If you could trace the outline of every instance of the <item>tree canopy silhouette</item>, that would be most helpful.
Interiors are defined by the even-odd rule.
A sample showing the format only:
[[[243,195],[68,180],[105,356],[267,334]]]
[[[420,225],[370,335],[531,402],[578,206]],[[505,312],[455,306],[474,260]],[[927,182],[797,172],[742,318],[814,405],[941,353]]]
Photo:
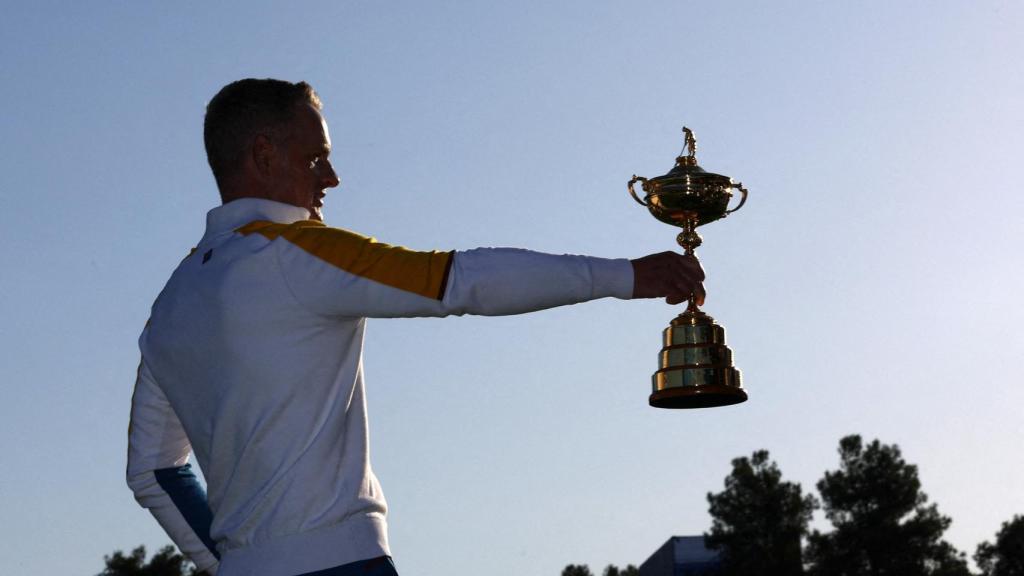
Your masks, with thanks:
[[[974,558],[982,572],[983,576],[1024,576],[1024,516],[1017,515],[1010,521],[1004,522],[1001,529],[996,535],[995,543],[984,542],[979,545]]]
[[[579,565],[569,564],[563,570],[561,576],[594,576],[587,565]]]
[[[638,576],[639,572],[636,566],[629,564],[625,568],[621,569],[614,565],[610,564],[602,571],[602,576]],[[578,565],[570,564],[565,567],[562,572],[562,576],[594,576],[588,565]]]
[[[177,552],[173,546],[169,545],[162,548],[146,563],[146,551],[144,546],[139,546],[126,556],[119,550],[104,558],[106,568],[96,576],[197,576],[202,575],[189,560]]]
[[[803,495],[799,484],[782,481],[782,475],[776,463],[769,460],[768,450],[758,450],[750,457],[735,458],[732,462],[732,471],[725,479],[725,490],[716,494],[708,492],[709,512],[712,517],[711,532],[704,535],[707,548],[720,551],[721,565],[722,576],[744,576],[752,574],[767,576],[798,576],[803,574],[801,542],[817,504],[813,495]]]
[[[636,566],[630,564],[621,569],[614,565],[608,564],[602,573],[602,576],[638,576],[639,572]]]
[[[824,512],[835,529],[826,535],[815,530],[810,536],[807,555],[812,567],[810,574],[825,576],[970,576],[964,556],[941,538],[952,521],[939,513],[935,504],[927,504],[928,498],[921,488],[916,466],[906,463],[897,445],[883,445],[877,439],[865,447],[859,435],[850,435],[839,440],[840,468],[826,474],[817,484],[824,506]]]

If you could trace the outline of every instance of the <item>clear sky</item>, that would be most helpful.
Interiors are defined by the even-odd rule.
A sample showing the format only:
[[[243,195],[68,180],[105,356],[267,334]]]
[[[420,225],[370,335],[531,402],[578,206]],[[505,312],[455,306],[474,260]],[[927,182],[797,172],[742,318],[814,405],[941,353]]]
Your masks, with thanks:
[[[0,257],[0,453],[0,552],[5,572],[36,575],[95,574],[106,552],[168,543],[155,521],[134,502],[123,478],[128,407],[137,359],[136,338],[168,273],[202,234],[205,212],[219,202],[200,139],[205,102],[224,84],[242,77],[275,77],[312,82],[324,100],[342,184],[327,197],[327,222],[421,250],[513,245],[551,252],[633,257],[674,247],[675,229],[656,221],[628,197],[624,184],[632,174],[663,175],[682,146],[681,125],[697,132],[701,166],[745,182],[751,198],[742,211],[702,229],[709,312],[724,326],[751,400],[739,406],[701,411],[660,411],[646,406],[662,330],[678,309],[657,301],[602,301],[517,317],[372,321],[365,348],[374,465],[389,500],[392,550],[403,575],[557,575],[567,563],[639,564],[671,535],[699,534],[709,526],[705,493],[720,489],[731,459],[767,447],[786,476],[808,488],[837,463],[837,439],[852,432],[901,446],[908,461],[918,464],[925,491],[954,522],[947,537],[968,553],[1024,507],[1024,338],[1021,165],[1024,148],[1024,3],[1010,1],[934,2],[623,2],[581,2],[37,2],[6,5],[0,25],[0,220],[4,239]]]

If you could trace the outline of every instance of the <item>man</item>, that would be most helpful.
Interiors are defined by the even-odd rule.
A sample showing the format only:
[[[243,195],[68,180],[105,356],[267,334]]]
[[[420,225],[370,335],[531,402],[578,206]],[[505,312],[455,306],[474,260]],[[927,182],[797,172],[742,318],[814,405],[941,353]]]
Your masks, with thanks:
[[[138,502],[150,510],[178,546],[201,570],[222,575],[296,576],[395,575],[387,541],[386,504],[369,462],[362,364],[363,331],[367,317],[445,316],[451,314],[515,314],[604,297],[633,298],[665,297],[674,304],[694,294],[703,300],[702,271],[696,260],[667,252],[630,261],[487,248],[458,252],[417,252],[323,225],[321,212],[326,191],[340,183],[330,161],[331,143],[318,96],[307,83],[247,79],[226,85],[207,106],[204,135],[208,158],[224,204],[208,212],[206,232],[192,253],[182,261],[153,305],[150,319],[140,338],[141,360],[132,402],[127,478]],[[199,486],[187,460],[194,451],[208,483],[208,494]]]

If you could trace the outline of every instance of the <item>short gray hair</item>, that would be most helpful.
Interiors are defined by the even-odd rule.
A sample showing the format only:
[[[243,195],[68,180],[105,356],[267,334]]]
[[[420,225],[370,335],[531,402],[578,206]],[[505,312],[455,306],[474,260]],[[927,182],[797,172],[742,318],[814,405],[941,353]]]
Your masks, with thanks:
[[[253,137],[261,131],[274,131],[292,119],[296,104],[307,103],[320,110],[322,106],[320,99],[311,86],[305,82],[294,83],[275,79],[254,79],[250,78],[233,82],[223,87],[207,105],[204,123],[204,140],[208,162],[219,187],[223,191],[226,184],[242,165],[244,155]]]

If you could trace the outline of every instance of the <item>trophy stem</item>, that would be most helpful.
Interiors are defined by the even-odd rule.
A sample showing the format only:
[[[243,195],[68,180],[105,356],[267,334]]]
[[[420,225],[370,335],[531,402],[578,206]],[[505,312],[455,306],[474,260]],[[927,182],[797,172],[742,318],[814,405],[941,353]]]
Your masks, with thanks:
[[[684,212],[680,220],[683,230],[676,238],[679,245],[684,248],[684,254],[688,256],[695,256],[695,248],[702,244],[702,238],[696,230],[698,219],[698,214],[694,212]],[[694,314],[701,313],[695,301],[695,298],[691,295],[688,301],[686,312]]]
[[[702,244],[702,238],[696,231],[698,216],[695,212],[683,212],[682,217],[677,220],[677,225],[681,226],[683,230],[676,238],[679,245],[684,248],[686,255],[694,256],[694,250]]]

